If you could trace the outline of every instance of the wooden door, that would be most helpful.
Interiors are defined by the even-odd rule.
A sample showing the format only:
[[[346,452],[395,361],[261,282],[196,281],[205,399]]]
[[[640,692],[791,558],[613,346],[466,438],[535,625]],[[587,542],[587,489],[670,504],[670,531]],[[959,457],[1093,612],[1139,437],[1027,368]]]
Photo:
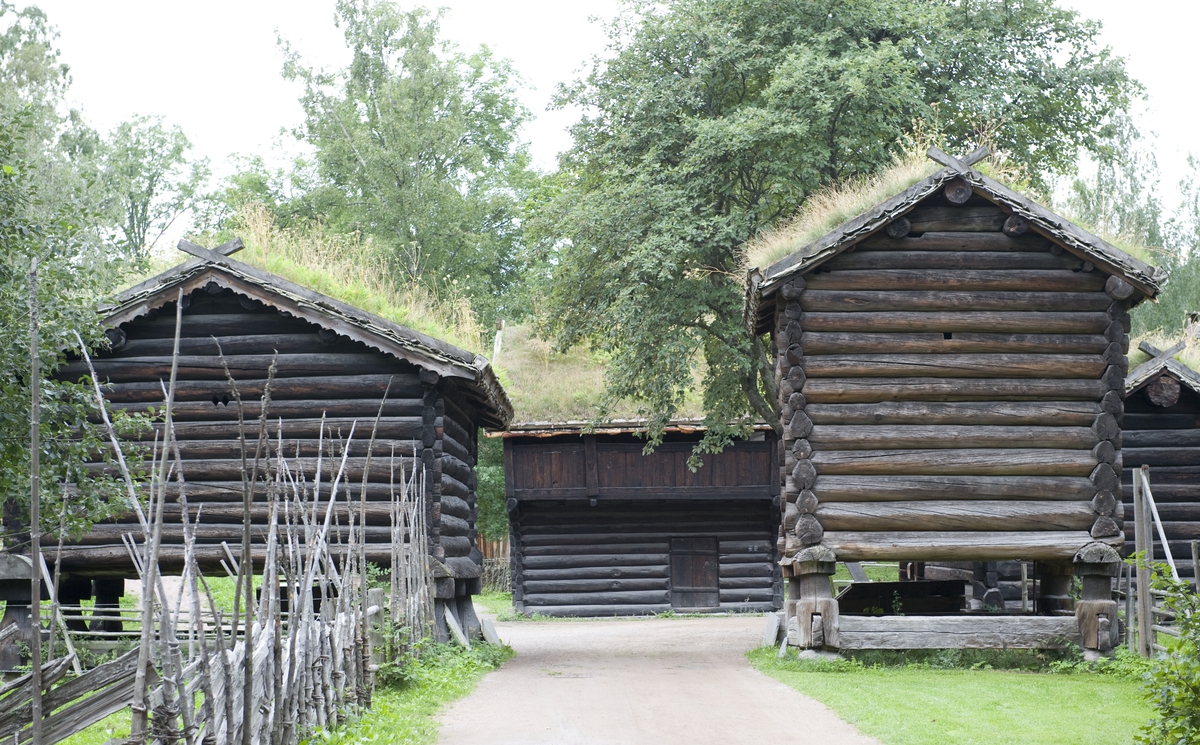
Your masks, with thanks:
[[[719,607],[718,565],[718,539],[714,537],[679,537],[671,539],[671,601],[674,608],[687,609]]]

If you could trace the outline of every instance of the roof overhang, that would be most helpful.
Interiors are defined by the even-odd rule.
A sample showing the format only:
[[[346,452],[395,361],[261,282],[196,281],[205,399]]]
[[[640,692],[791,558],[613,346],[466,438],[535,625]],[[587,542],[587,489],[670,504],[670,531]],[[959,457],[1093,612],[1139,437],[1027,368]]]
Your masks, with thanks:
[[[562,436],[603,435],[615,435],[644,433],[648,431],[649,419],[619,419],[604,422],[578,421],[535,421],[510,423],[506,429],[487,430],[486,437],[504,439],[520,437],[534,437],[541,438]],[[668,434],[688,434],[703,433],[708,430],[701,419],[693,420],[672,420],[661,430]],[[750,426],[755,431],[768,431],[772,429],[770,425],[763,423],[758,423]]]
[[[973,168],[945,167],[763,270],[751,269],[749,273],[748,293],[756,296],[749,306],[759,330],[771,321],[760,317],[767,306],[757,301],[772,296],[786,280],[798,274],[804,274],[880,231],[893,220],[911,211],[921,202],[936,193],[950,181],[959,178],[966,180],[976,192],[1011,212],[1027,219],[1031,231],[1059,244],[1068,251],[1094,264],[1100,270],[1128,281],[1144,299],[1156,297],[1167,277],[1165,270],[1145,263],[1050,211]]]
[[[180,290],[185,294],[211,287],[226,288],[267,305],[282,313],[330,330],[385,354],[434,372],[443,377],[462,380],[479,405],[483,427],[504,427],[512,420],[513,410],[511,402],[486,358],[360,309],[214,251],[188,244],[185,250],[197,257],[129,288],[117,296],[115,304],[101,308],[104,325],[114,327],[133,321],[177,300]]]

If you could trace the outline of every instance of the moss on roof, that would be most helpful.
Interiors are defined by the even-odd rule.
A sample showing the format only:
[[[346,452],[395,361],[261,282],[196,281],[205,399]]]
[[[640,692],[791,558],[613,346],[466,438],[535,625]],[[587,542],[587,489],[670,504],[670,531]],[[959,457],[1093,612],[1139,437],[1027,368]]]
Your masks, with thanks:
[[[744,269],[755,267],[763,269],[800,250],[846,223],[943,168],[922,152],[912,150],[897,160],[893,166],[873,175],[851,179],[820,189],[808,197],[794,218],[748,242],[744,248]],[[1053,205],[1051,209],[1090,233],[1145,263],[1158,266],[1166,253],[1164,249],[1147,246],[1137,240],[1096,229],[1072,214],[1064,205]],[[1020,175],[1004,164],[985,160],[974,167],[987,176],[1024,195],[1031,191]]]
[[[532,328],[525,325],[511,325],[502,332],[501,352],[492,362],[514,406],[514,422],[591,422],[597,419],[604,396],[604,373],[608,362],[605,355],[585,347],[578,347],[564,353],[556,351],[551,343],[537,337]],[[623,401],[610,408],[606,421],[621,419],[636,419],[646,416],[635,403]],[[677,413],[678,418],[700,418],[702,414],[697,400],[689,400],[685,410]]]
[[[278,227],[269,212],[260,203],[245,206],[233,219],[233,232],[244,240],[245,248],[233,258],[370,313],[474,353],[480,353],[484,348],[482,329],[466,297],[443,298],[427,287],[413,284],[405,285],[396,281],[384,255],[369,241],[362,241],[358,237],[324,233],[319,225],[304,229]],[[190,257],[173,250],[153,257],[147,275],[131,278],[133,284],[169,269]]]

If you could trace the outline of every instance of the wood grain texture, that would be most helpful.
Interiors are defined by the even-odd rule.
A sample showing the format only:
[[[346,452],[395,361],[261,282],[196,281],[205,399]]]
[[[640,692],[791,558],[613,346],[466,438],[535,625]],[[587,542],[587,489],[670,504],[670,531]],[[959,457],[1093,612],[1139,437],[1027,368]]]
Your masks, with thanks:
[[[878,312],[950,310],[961,311],[1009,311],[1018,307],[1026,312],[1104,312],[1113,301],[1106,294],[1095,292],[1058,293],[1009,291],[1003,292],[890,291],[831,291],[811,290],[805,292],[800,301],[802,309],[807,312]]]
[[[897,616],[873,617],[844,615],[839,620],[839,647],[846,650],[863,649],[994,649],[998,647],[1016,649],[1058,649],[1067,643],[1082,644],[1077,622],[1074,616],[932,616],[917,617]]]
[[[1099,404],[1087,401],[1023,402],[990,401],[986,402],[886,402],[871,404],[831,404],[809,403],[805,412],[816,425],[919,425],[1009,425],[1075,427],[1090,426],[1101,412]]]
[[[1088,475],[1098,464],[1090,451],[1050,449],[1013,449],[880,450],[815,451],[810,458],[819,475],[875,474],[948,475],[1021,475],[1076,476]]]
[[[809,378],[854,378],[865,377],[888,378],[919,377],[990,378],[1098,378],[1109,366],[1101,356],[1092,355],[1040,354],[976,354],[972,355],[950,354],[905,355],[900,354],[857,354],[853,355],[809,355],[802,360],[801,366]]]
[[[875,532],[827,531],[822,542],[836,553],[839,561],[892,561],[907,560],[930,561],[938,560],[961,561],[1025,560],[1044,561],[1070,561],[1079,549],[1095,541],[1087,531],[919,531],[903,532],[891,531]],[[1123,539],[1113,538],[1100,541],[1115,546],[1121,545]]]
[[[815,425],[808,441],[818,450],[873,450],[907,448],[921,449],[938,448],[1029,448],[1092,449],[1100,440],[1089,427],[1047,427],[944,425],[889,425]]]
[[[884,270],[834,271],[807,275],[807,281],[809,290],[892,290],[1025,291],[1056,292],[1093,292],[1103,289],[1106,278],[1103,274],[1076,272],[1065,270],[958,270],[890,269]]]
[[[930,530],[953,531],[1004,531],[1089,530],[1096,518],[1088,502],[982,500],[948,501],[889,502],[855,502],[823,504],[817,509],[816,516],[826,531],[911,531]]]
[[[1091,312],[953,311],[850,312],[840,313],[805,312],[799,321],[807,332],[858,332],[862,333],[919,332],[953,333],[964,332],[1028,334],[1105,334],[1112,322],[1105,313]]]
[[[1048,500],[1081,501],[1091,499],[1096,492],[1095,486],[1085,477],[981,476],[941,475],[917,475],[907,476],[885,475],[822,475],[817,478],[814,489],[820,503],[886,501],[995,499],[1016,500]]]
[[[809,403],[868,403],[892,401],[927,401],[944,402],[967,401],[1020,401],[1043,400],[1062,401],[1067,400],[1098,401],[1109,388],[1097,380],[979,379],[937,378],[876,379],[865,378],[856,380],[816,379],[807,381],[801,390]]]

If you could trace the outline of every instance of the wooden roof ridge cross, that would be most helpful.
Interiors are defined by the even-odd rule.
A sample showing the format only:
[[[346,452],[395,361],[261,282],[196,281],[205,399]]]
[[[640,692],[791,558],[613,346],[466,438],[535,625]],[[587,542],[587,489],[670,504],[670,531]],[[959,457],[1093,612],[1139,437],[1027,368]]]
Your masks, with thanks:
[[[1173,358],[1187,347],[1186,339],[1164,350],[1145,341],[1139,342],[1138,348],[1152,357],[1130,372],[1126,378],[1126,395],[1144,387],[1148,399],[1157,406],[1168,407],[1178,402],[1181,384],[1185,385],[1195,392],[1200,394],[1200,375],[1184,363]]]
[[[177,245],[177,249],[196,257],[219,263],[225,263],[221,260],[245,248],[244,243],[240,237],[236,237],[212,249],[200,246],[184,239],[180,240]]]
[[[1187,345],[1186,341],[1182,341],[1165,350],[1161,350],[1145,341],[1141,341],[1138,346],[1140,350],[1151,356],[1152,359],[1142,364],[1147,364],[1171,358],[1185,349]]]
[[[965,156],[960,160],[946,153],[937,147],[932,145],[927,152],[927,156],[936,162],[955,170],[961,175],[965,175],[971,166],[989,155],[991,150],[986,146],[981,146]]]

